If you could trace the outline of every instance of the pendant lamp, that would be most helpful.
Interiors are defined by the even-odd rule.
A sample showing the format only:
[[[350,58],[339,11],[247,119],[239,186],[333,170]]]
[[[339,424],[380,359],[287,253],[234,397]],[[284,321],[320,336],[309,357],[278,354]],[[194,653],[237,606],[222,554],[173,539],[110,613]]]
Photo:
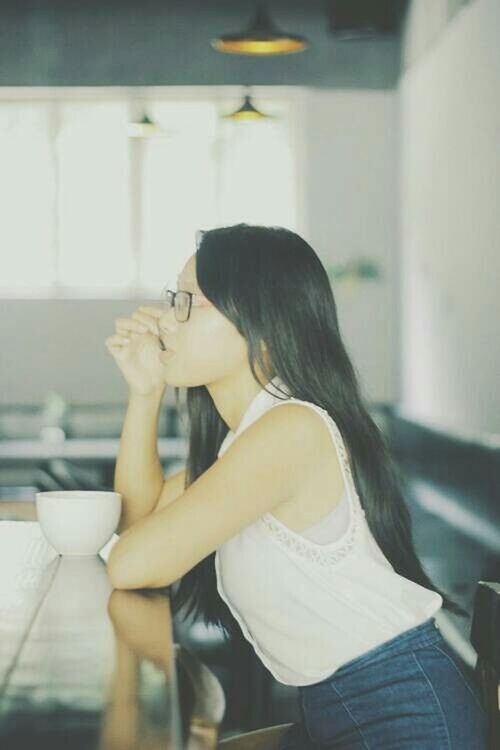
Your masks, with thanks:
[[[229,119],[235,121],[251,121],[274,118],[272,115],[265,114],[256,108],[252,102],[250,94],[250,87],[246,85],[247,94],[245,94],[243,103],[240,108],[227,115],[223,115],[221,119]]]
[[[150,137],[167,137],[170,135],[171,131],[165,129],[155,122],[144,112],[142,119],[139,121],[130,122],[128,126],[128,133],[129,137],[143,138]]]
[[[212,47],[220,52],[247,55],[258,55],[262,56],[271,55],[289,54],[304,51],[309,45],[308,40],[304,37],[279,30],[271,19],[264,3],[259,3],[256,9],[254,19],[246,31],[237,33],[221,35],[211,41]]]

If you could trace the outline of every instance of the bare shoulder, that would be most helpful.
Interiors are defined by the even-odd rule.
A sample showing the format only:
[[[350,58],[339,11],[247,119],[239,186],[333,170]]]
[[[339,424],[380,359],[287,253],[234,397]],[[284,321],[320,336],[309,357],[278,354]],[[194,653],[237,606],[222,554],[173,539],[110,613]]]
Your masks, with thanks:
[[[288,418],[290,427],[293,419],[297,433],[302,436],[305,466],[302,473],[303,481],[297,482],[294,493],[273,509],[273,513],[281,522],[292,530],[299,533],[304,529],[317,523],[337,506],[346,488],[336,437],[332,433],[328,420],[318,408],[308,402],[291,402],[269,410],[276,413],[283,412],[283,425]],[[285,412],[289,412],[289,418],[285,417]]]
[[[272,407],[264,415],[261,420],[267,417],[267,422],[269,426],[268,435],[270,435],[273,429],[280,430],[284,433],[290,430],[291,437],[296,439],[303,448],[317,455],[332,458],[332,448],[334,456],[336,455],[331,431],[326,419],[320,414],[315,406],[306,402],[289,401],[281,403]]]
[[[236,445],[238,441],[244,442],[257,441],[265,448],[279,450],[280,446],[285,446],[288,450],[314,453],[325,441],[325,437],[328,437],[328,429],[321,417],[311,409],[299,403],[293,402],[285,402],[275,405],[266,411],[245,429],[234,443]]]
[[[292,402],[284,402],[273,406],[247,427],[231,445],[227,453],[232,450],[234,459],[252,463],[254,459],[256,467],[265,463],[264,456],[272,457],[275,471],[288,471],[294,478],[296,490],[299,481],[308,482],[312,477],[317,476],[318,470],[326,463],[338,462],[330,431],[325,419],[315,410],[302,403]]]

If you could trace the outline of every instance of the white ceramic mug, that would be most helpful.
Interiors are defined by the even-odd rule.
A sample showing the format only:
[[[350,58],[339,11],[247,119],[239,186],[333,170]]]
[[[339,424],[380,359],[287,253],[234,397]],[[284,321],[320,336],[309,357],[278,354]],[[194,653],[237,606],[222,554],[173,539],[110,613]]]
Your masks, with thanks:
[[[36,493],[36,506],[37,518],[44,536],[54,549],[61,555],[97,555],[110,539],[118,526],[121,514],[122,497],[120,493],[108,491],[64,490],[62,491],[48,491]]]

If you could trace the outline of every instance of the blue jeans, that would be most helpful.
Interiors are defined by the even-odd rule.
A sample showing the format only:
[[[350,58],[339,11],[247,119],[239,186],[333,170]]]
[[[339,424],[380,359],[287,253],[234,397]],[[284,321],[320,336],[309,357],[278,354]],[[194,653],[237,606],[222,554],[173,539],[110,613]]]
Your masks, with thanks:
[[[463,661],[448,644],[437,627],[433,617],[404,632],[343,665],[331,675],[320,682],[298,688],[299,703],[302,721],[292,725],[282,739],[280,750],[437,750],[485,750],[487,746],[487,714],[481,703],[479,688],[467,672]]]

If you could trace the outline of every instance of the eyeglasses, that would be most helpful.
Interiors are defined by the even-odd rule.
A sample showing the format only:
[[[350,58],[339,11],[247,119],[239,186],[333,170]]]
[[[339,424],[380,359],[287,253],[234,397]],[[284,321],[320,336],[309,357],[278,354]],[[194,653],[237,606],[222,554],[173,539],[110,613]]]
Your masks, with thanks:
[[[161,300],[169,311],[173,306],[177,322],[185,322],[190,318],[191,307],[208,306],[213,304],[204,296],[197,293],[193,293],[182,290],[174,291],[168,287],[176,285],[168,283],[163,290]]]

